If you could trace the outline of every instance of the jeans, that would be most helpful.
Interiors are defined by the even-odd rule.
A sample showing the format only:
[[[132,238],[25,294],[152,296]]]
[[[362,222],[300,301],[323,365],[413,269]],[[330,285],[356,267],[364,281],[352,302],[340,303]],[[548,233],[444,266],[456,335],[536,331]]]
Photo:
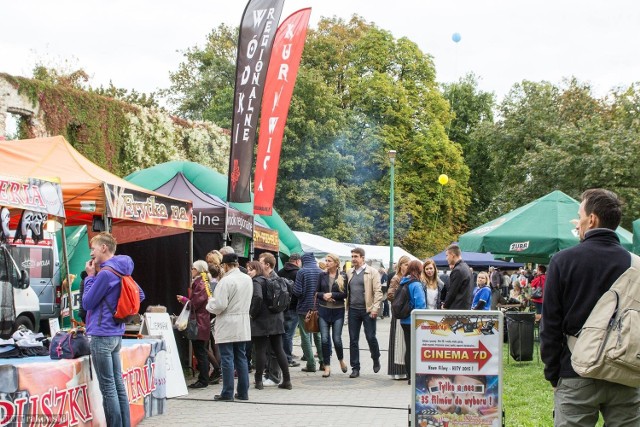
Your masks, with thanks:
[[[289,310],[284,311],[284,323],[285,333],[283,337],[283,348],[285,352],[288,362],[291,363],[292,361],[293,340],[295,333],[296,328],[298,324],[298,316],[295,310]]]
[[[90,348],[92,360],[95,370],[103,400],[103,406],[106,420],[108,427],[130,427],[130,418],[129,401],[122,377],[122,369],[121,365],[120,352],[122,336],[110,336],[104,337],[92,336],[90,342]]]
[[[206,347],[204,347],[208,345],[208,342],[201,340],[192,340],[193,351],[197,361],[197,365],[199,373],[198,379],[201,383],[208,384],[209,376],[209,364]]]
[[[237,372],[238,379],[237,392],[240,398],[248,398],[249,381],[248,372],[248,367],[246,355],[246,342],[228,342],[228,343],[218,343],[221,355],[221,366],[223,383],[222,390],[220,394],[223,398],[233,399],[234,395],[234,368]]]
[[[305,314],[299,314],[299,329],[301,340],[301,345],[306,361],[307,369],[314,371],[316,368],[314,356],[311,344],[311,336],[313,336],[313,340],[315,344],[318,355],[319,360],[323,360],[322,353],[322,349],[320,335],[319,333],[311,333],[307,332],[304,328],[304,324]]]
[[[382,306],[383,306],[382,317],[390,317],[389,301],[386,299],[386,295],[385,293],[385,298],[383,299]]]
[[[357,309],[349,308],[348,316],[349,318],[348,325],[350,340],[350,362],[352,369],[360,370],[359,347],[359,342],[361,326],[364,324],[365,337],[368,343],[371,356],[374,361],[380,359],[380,354],[378,342],[376,336],[376,319],[371,318],[365,309]]]
[[[331,338],[332,338],[338,360],[343,360],[343,346],[341,337],[344,321],[344,310],[339,310],[342,312],[342,316],[331,322],[327,321],[321,317],[319,319],[322,347],[322,359],[325,366],[329,366],[332,351],[331,346]],[[331,326],[332,332],[331,336],[329,329]]]

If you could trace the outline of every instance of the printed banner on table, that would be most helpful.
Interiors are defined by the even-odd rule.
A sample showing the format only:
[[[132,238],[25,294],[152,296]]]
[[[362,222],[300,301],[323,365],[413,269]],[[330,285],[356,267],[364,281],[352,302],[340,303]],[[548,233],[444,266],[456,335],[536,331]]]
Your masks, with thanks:
[[[250,0],[244,12],[241,23],[239,37],[236,71],[236,76],[232,122],[228,188],[227,197],[228,202],[250,202],[250,178],[253,159],[253,149],[257,127],[259,110],[272,48],[273,41],[282,10],[284,0]]]
[[[414,426],[494,426],[501,425],[502,403],[502,313],[495,311],[476,312],[472,311],[416,310],[412,314],[412,350],[413,356],[412,383],[413,393],[412,406],[414,417]]]
[[[268,70],[261,111],[260,131],[256,164],[254,186],[254,214],[270,216],[273,208],[282,140],[291,99],[304,46],[311,9],[307,8],[296,12],[283,21],[276,33],[270,65]]]
[[[0,427],[9,426],[48,426],[53,425],[106,427],[98,381],[94,369],[92,378],[89,366],[90,360],[88,356],[76,359],[50,360],[44,357],[42,362],[19,361],[14,364],[6,363],[0,366]],[[164,360],[166,351],[162,340],[144,340],[145,343],[123,346],[121,352],[123,379],[129,398],[131,421],[132,426],[139,424],[144,418],[165,413],[166,391]]]
[[[114,219],[124,219],[149,224],[189,230],[193,229],[192,206],[191,202],[145,193],[127,188],[105,183],[104,185],[106,198],[107,216]]]

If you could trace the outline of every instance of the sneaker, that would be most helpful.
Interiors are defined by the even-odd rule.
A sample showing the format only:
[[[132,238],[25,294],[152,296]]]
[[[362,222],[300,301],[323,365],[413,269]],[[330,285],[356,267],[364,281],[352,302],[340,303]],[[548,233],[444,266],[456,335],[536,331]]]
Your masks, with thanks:
[[[272,386],[276,386],[279,384],[270,379],[265,379],[264,381],[263,379],[263,384],[265,387]]]
[[[204,388],[208,387],[208,383],[204,383],[198,380],[194,383],[189,385],[188,387],[194,389]]]
[[[300,365],[300,363],[292,360],[292,361],[288,363],[288,366],[291,367],[299,367]]]

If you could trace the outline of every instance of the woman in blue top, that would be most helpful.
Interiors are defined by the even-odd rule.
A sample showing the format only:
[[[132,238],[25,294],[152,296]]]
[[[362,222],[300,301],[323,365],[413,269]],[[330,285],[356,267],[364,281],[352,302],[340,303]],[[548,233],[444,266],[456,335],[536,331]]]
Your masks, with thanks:
[[[491,310],[491,290],[488,284],[490,280],[487,272],[479,272],[477,279],[477,285],[474,291],[472,305],[471,310]]]
[[[422,263],[417,260],[412,260],[407,267],[406,276],[400,282],[400,287],[408,286],[410,302],[412,309],[426,309],[426,303],[425,292],[421,281],[422,267]],[[411,315],[400,321],[404,336],[406,349],[405,354],[405,364],[409,385],[411,382],[411,364],[410,366],[412,345],[411,340]],[[400,291],[400,288],[395,294]]]

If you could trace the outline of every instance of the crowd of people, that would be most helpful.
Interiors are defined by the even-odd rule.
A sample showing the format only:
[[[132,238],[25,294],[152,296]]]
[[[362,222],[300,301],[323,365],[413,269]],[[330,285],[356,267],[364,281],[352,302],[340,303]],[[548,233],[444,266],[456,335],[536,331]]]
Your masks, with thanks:
[[[191,338],[199,371],[198,379],[188,387],[203,388],[222,381],[222,391],[215,400],[248,399],[249,372],[254,372],[254,388],[260,390],[269,385],[292,390],[290,369],[298,367],[304,372],[321,371],[324,378],[331,377],[331,360],[334,351],[341,372],[346,373],[351,369],[349,378],[359,378],[361,368],[359,342],[363,329],[375,373],[380,371],[380,348],[376,334],[377,319],[391,318],[387,374],[394,379],[410,379],[410,317],[396,318],[389,307],[398,292],[406,285],[411,309],[494,310],[498,303],[518,300],[521,304],[527,301],[520,283],[529,289],[525,270],[518,271],[512,284],[504,286],[505,280],[512,281],[511,276],[492,268],[487,272],[474,273],[463,260],[459,246],[451,245],[446,252],[450,270],[449,275],[439,275],[435,262],[429,258],[422,262],[403,255],[390,273],[367,264],[363,248],[353,248],[351,255],[351,265],[348,269],[335,254],[329,254],[319,262],[313,253],[292,254],[282,269],[276,272],[277,259],[268,252],[260,254],[258,261],[248,261],[245,269],[238,264],[238,258],[230,247],[210,252],[204,261],[195,261],[192,268],[193,280],[189,297],[177,295],[178,302],[191,304],[191,316],[198,325],[198,335]],[[279,312],[273,312],[265,305],[268,280],[283,280],[287,283],[291,300],[287,308]],[[305,318],[309,310],[318,310],[319,333],[305,328]],[[303,366],[293,355],[293,340],[297,330],[300,337]],[[345,361],[342,334],[346,322],[349,329],[349,360]],[[544,286],[544,275],[531,278],[531,287]],[[234,394],[233,375],[242,378]],[[214,315],[213,328],[208,329],[209,315]]]

